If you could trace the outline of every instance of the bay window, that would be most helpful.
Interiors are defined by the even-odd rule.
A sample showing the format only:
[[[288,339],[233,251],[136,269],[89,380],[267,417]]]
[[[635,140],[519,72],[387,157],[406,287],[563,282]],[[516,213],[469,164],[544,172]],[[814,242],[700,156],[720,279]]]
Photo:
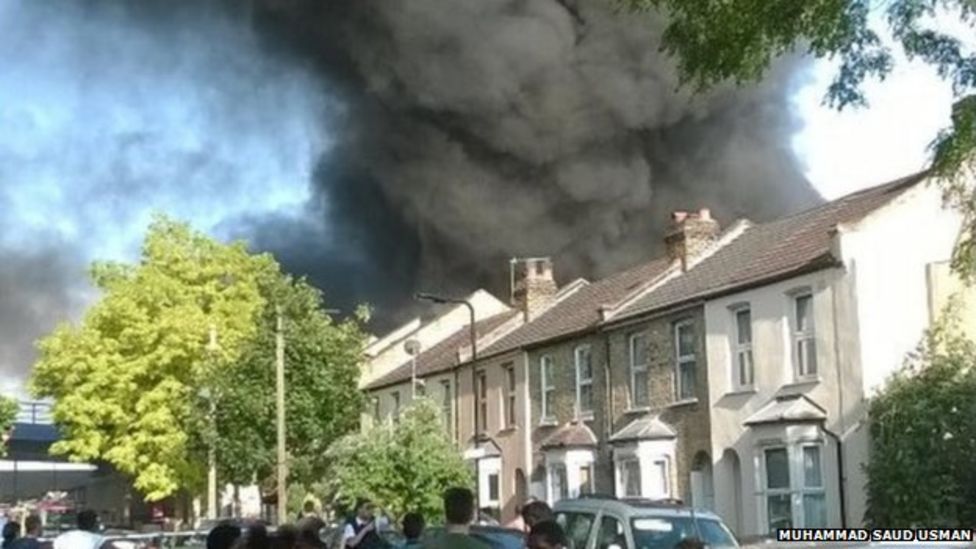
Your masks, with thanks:
[[[822,462],[822,446],[818,443],[803,443],[801,444],[767,447],[762,450],[762,496],[768,532],[786,528],[810,528],[827,526],[827,513],[824,478]]]

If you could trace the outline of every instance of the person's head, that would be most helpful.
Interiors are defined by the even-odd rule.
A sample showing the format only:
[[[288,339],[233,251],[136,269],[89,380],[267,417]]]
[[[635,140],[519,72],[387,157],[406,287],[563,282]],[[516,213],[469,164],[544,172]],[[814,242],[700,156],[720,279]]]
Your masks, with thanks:
[[[525,527],[530,530],[535,525],[542,522],[554,520],[553,512],[547,503],[543,501],[533,501],[523,506],[521,513]]]
[[[293,549],[296,545],[299,535],[299,531],[293,525],[287,524],[279,527],[275,533],[271,545],[273,549]]]
[[[528,549],[564,549],[568,544],[565,534],[559,524],[552,520],[546,520],[537,523],[532,527],[527,540],[527,545]]]
[[[42,522],[39,516],[33,514],[28,516],[25,520],[24,528],[26,534],[35,537],[39,536],[42,532]]]
[[[423,517],[420,513],[412,512],[405,515],[402,522],[403,534],[409,540],[415,540],[419,539],[423,532],[425,526],[425,522]]]
[[[13,540],[17,538],[20,534],[20,524],[15,521],[8,521],[4,526],[2,532],[2,537],[5,542]]]
[[[82,510],[77,517],[77,525],[80,530],[92,532],[96,531],[98,528],[98,514],[93,510]]]
[[[474,517],[474,499],[472,491],[466,488],[458,487],[448,489],[445,493],[444,500],[445,519],[447,523],[453,525],[467,525],[471,523]]]
[[[316,510],[314,501],[309,500],[304,503],[303,510],[303,514],[314,514]]]
[[[258,523],[249,527],[246,534],[239,543],[243,548],[250,549],[268,549],[271,544],[267,528],[262,524]]]
[[[356,514],[359,519],[365,521],[373,520],[374,510],[374,505],[367,499],[364,498],[357,501],[356,506]]]
[[[206,541],[206,549],[231,549],[234,545],[241,535],[241,529],[237,525],[227,522],[222,522],[216,526],[208,533]]]

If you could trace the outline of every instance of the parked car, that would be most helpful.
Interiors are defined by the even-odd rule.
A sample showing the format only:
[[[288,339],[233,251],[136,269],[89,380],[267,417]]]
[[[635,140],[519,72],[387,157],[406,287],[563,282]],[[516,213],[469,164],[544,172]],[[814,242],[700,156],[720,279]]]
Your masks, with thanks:
[[[525,546],[525,538],[524,533],[518,530],[495,526],[473,525],[470,529],[470,535],[474,538],[486,543],[494,549],[523,549]],[[429,538],[435,537],[443,533],[443,527],[430,527],[425,530],[424,537]]]
[[[621,499],[610,497],[590,496],[576,499],[560,500],[553,508],[557,520],[563,528],[571,545],[571,549],[672,549],[684,539],[696,538],[702,541],[711,549],[738,549],[739,545],[732,534],[717,515],[708,511],[695,509],[673,500]]]

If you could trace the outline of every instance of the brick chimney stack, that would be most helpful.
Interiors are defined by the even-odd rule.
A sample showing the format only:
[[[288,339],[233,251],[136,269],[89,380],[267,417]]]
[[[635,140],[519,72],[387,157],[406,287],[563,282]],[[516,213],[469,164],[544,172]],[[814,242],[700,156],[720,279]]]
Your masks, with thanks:
[[[720,227],[717,221],[712,218],[709,209],[704,208],[696,212],[677,211],[672,213],[672,227],[665,237],[665,241],[669,258],[673,261],[680,261],[683,270],[687,270],[690,262],[710,245],[718,236]]]
[[[553,274],[552,262],[550,258],[529,258],[531,259],[518,260],[514,267],[512,295],[513,306],[521,310],[527,321],[531,320],[553,300],[558,290]]]

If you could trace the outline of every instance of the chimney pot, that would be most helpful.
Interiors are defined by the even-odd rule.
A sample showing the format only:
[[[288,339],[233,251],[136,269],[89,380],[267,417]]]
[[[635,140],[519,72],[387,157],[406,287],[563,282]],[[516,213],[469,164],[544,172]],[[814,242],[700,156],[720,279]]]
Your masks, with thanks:
[[[547,257],[520,260],[521,265],[516,270],[513,291],[513,305],[522,311],[526,320],[529,320],[548,305],[556,295],[558,289],[554,279],[551,259]]]
[[[685,221],[688,216],[688,212],[682,211],[676,211],[672,213],[672,220],[675,224],[679,224]]]
[[[710,208],[701,208],[699,212],[699,218],[702,220],[711,220]]]
[[[700,254],[717,238],[719,231],[719,225],[712,217],[709,208],[701,208],[695,213],[677,211],[672,214],[673,226],[665,237],[665,241],[669,258],[673,261],[680,261],[683,270],[687,270],[694,258]]]

